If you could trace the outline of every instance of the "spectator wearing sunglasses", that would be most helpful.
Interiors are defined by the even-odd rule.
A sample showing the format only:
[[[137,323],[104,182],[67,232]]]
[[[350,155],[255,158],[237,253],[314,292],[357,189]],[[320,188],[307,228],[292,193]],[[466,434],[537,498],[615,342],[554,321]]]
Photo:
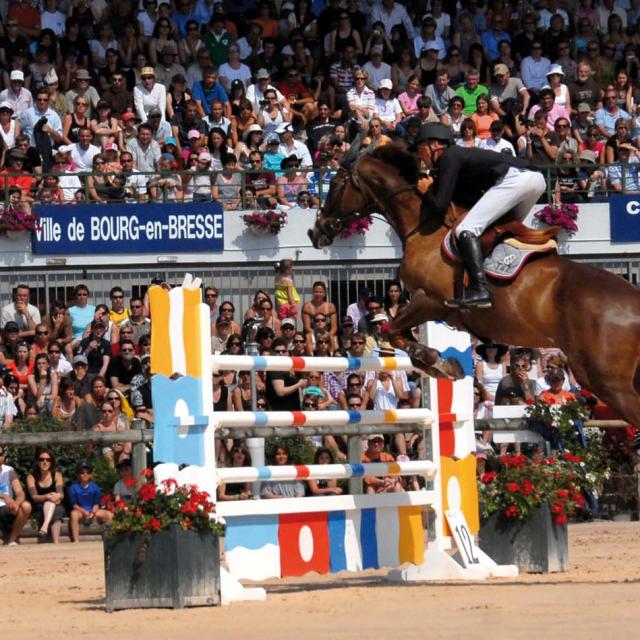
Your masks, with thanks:
[[[111,360],[108,372],[108,379],[112,388],[116,389],[124,394],[128,394],[130,390],[130,383],[134,376],[142,373],[142,368],[139,360],[136,356],[135,345],[131,339],[124,339],[120,341],[119,354]]]
[[[230,333],[240,335],[242,331],[242,329],[238,323],[234,320],[235,308],[234,304],[228,300],[224,300],[219,307],[219,315],[216,319],[216,321],[223,320],[227,321]],[[212,326],[212,335],[215,336],[218,334],[217,329],[217,324]],[[229,333],[224,332],[227,337]]]
[[[266,378],[266,389],[265,396],[272,410],[277,411],[295,411],[300,410],[300,400],[299,391],[305,389],[307,385],[307,380],[303,377],[299,377],[295,374],[289,371],[268,371]],[[288,355],[287,341],[283,338],[277,338],[272,341],[271,350],[272,355],[283,356]]]

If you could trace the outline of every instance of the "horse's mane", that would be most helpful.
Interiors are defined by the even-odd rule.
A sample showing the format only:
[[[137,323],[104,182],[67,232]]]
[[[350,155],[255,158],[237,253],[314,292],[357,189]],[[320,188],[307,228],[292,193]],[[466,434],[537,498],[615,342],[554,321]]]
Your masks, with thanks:
[[[401,177],[410,184],[416,184],[419,177],[417,157],[407,151],[406,147],[398,143],[380,146],[369,155],[374,158],[393,166],[397,170]]]

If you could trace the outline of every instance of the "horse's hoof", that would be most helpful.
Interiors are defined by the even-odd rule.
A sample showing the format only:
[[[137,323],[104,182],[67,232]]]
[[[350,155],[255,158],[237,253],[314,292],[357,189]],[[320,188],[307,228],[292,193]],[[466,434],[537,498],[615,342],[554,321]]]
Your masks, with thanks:
[[[442,369],[447,376],[451,379],[455,380],[459,380],[465,378],[465,373],[463,368],[461,364],[457,358],[452,357],[442,361]]]

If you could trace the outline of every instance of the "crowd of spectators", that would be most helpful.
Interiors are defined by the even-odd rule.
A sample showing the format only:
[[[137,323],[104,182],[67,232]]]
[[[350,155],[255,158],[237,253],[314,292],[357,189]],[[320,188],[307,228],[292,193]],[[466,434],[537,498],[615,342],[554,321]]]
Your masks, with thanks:
[[[29,286],[21,284],[15,287],[14,300],[1,309],[2,341],[0,348],[0,429],[11,429],[17,420],[56,418],[65,430],[126,431],[135,417],[153,422],[153,405],[150,390],[150,332],[152,327],[147,298],[128,297],[119,286],[111,289],[107,303],[94,304],[88,287],[79,283],[70,302],[54,301],[47,315],[31,303]],[[251,343],[263,355],[365,356],[375,354],[394,355],[394,350],[382,338],[382,325],[397,314],[406,301],[399,281],[388,282],[384,299],[379,299],[363,287],[357,301],[338,313],[323,282],[315,282],[308,300],[301,299],[294,285],[291,260],[277,263],[273,292],[257,291],[245,310],[239,310],[213,286],[204,287],[204,300],[210,309],[213,353],[244,354]],[[212,404],[215,410],[235,411],[258,410],[358,410],[421,406],[418,374],[353,371],[340,372],[258,372],[254,389],[248,371],[221,371],[214,374]],[[49,463],[54,471],[40,478],[26,478],[26,489],[7,471],[7,487],[0,487],[0,498],[11,507],[24,503],[35,510],[43,536],[58,541],[62,513],[62,478],[56,475],[53,452],[38,453],[33,466],[39,472],[40,462]],[[390,456],[418,457],[424,454],[422,436],[415,434],[400,434],[389,439],[376,435],[364,439],[365,460],[391,460]],[[316,448],[317,459],[347,460],[347,437],[311,437],[307,444]],[[219,465],[251,464],[242,440],[217,441],[216,454]],[[90,460],[104,458],[106,464],[119,469],[130,460],[131,445],[123,442],[92,449]],[[83,506],[70,512],[71,538],[77,539],[79,523],[105,520],[97,499],[94,510]],[[382,478],[365,478],[368,491],[403,490],[404,483]],[[220,488],[219,499],[243,499],[251,496],[250,488],[241,486]],[[312,494],[339,493],[343,488],[320,482],[308,487]],[[16,507],[6,519],[20,529],[24,523]],[[91,467],[87,464],[77,470],[79,482],[89,482]],[[282,487],[265,486],[264,497],[281,496]]]
[[[7,11],[0,26],[0,160],[3,166],[0,186],[17,188],[24,201],[51,203],[98,202],[219,201],[227,208],[315,206],[356,135],[361,151],[400,139],[410,145],[422,123],[441,121],[450,127],[458,144],[525,156],[537,165],[558,165],[552,185],[565,202],[599,199],[611,191],[639,191],[638,158],[639,9],[634,0],[472,0],[450,1],[342,0],[178,0],[171,2],[160,0],[13,0],[2,5]]]
[[[150,334],[152,326],[147,297],[128,297],[120,287],[111,288],[108,302],[94,305],[86,285],[78,284],[71,304],[55,300],[46,316],[30,302],[29,286],[17,285],[13,302],[1,308],[2,342],[0,349],[0,429],[11,429],[15,421],[52,417],[65,429],[116,432],[128,430],[134,417],[153,423],[153,404],[150,389]],[[215,286],[205,286],[203,295],[210,314],[213,353],[237,355],[247,353],[277,356],[402,356],[383,339],[384,324],[396,317],[408,301],[399,281],[387,281],[383,299],[362,287],[356,300],[341,311],[328,299],[325,283],[316,281],[307,300],[300,297],[295,286],[292,261],[277,262],[273,292],[258,290],[244,309],[238,310]],[[302,372],[286,371],[256,372],[254,387],[248,371],[216,371],[212,380],[212,407],[218,411],[382,410],[421,407],[422,397],[420,372],[353,371]],[[25,486],[2,458],[6,448],[0,446],[0,523],[7,544],[14,542],[32,513],[37,519],[40,537],[58,542],[65,505],[68,509],[71,540],[79,540],[80,525],[108,521],[110,514],[100,508],[100,491],[91,480],[92,464],[98,459],[117,469],[122,479],[115,491],[125,495],[127,487],[122,480],[131,474],[131,445],[123,441],[88,451],[88,462],[81,462],[73,492],[55,467],[55,455],[49,448],[38,451]],[[557,405],[573,401],[578,387],[559,349],[526,349],[491,343],[474,343],[475,380],[474,401],[477,418],[489,417],[493,405],[529,404],[540,397]],[[425,456],[425,443],[421,433],[387,435],[375,434],[362,437],[363,462],[419,459]],[[334,481],[300,482],[264,482],[259,498],[341,494],[346,487]],[[347,460],[348,442],[347,436],[315,436],[304,439],[317,465]],[[252,459],[243,439],[216,440],[216,463],[223,466],[248,466]],[[403,491],[420,486],[416,478],[364,477],[365,491],[372,493]],[[489,431],[478,434],[476,454],[480,473],[489,454],[506,452],[506,446],[495,447]],[[218,500],[242,500],[254,497],[250,483],[219,487]],[[271,464],[303,463],[285,441],[275,444]],[[154,280],[155,286],[170,286]]]

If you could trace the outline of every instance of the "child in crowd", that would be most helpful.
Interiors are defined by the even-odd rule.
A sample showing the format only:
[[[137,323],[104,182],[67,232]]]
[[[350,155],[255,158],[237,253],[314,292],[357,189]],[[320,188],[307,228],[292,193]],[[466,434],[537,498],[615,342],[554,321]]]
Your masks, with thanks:
[[[274,295],[278,317],[279,319],[290,318],[297,318],[298,312],[298,306],[300,302],[300,297],[293,280],[293,270],[294,264],[293,260],[285,259],[275,263],[275,291]]]
[[[95,522],[103,524],[110,521],[112,517],[111,512],[100,508],[102,495],[99,486],[92,481],[92,467],[87,463],[82,462],[77,469],[77,481],[71,484],[69,491],[69,497],[71,508],[69,524],[72,542],[79,542],[79,532],[80,524],[88,526]]]

